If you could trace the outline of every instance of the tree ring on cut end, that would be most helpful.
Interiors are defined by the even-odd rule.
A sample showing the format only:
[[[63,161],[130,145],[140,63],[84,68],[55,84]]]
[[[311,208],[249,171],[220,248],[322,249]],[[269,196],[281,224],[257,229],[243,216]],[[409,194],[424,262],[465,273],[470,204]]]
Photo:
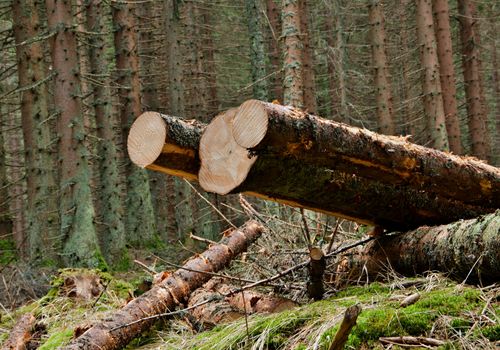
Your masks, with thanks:
[[[154,112],[144,112],[135,120],[130,129],[127,142],[127,147],[129,156],[132,162],[138,166],[144,168],[153,163],[158,158],[162,151],[166,138],[166,124],[160,113]]]
[[[232,131],[235,141],[241,146],[248,149],[257,146],[262,140],[267,133],[268,125],[268,114],[262,102],[257,100],[248,100],[239,107],[235,117],[234,118]]]

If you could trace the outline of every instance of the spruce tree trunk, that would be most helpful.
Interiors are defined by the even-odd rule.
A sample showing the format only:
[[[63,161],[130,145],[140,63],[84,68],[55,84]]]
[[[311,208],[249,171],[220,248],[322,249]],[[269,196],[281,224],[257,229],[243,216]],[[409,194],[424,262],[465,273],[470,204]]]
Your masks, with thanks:
[[[481,62],[479,50],[479,44],[478,23],[474,18],[475,14],[475,6],[470,0],[458,0],[458,5],[462,54],[462,61],[465,89],[467,108],[469,130],[472,148],[471,153],[475,156],[486,161],[490,156],[490,148],[487,127],[487,114],[483,91],[483,79],[481,73]]]
[[[269,48],[268,49],[271,69],[269,74],[273,73],[271,80],[273,84],[270,95],[270,100],[276,100],[283,101],[283,79],[281,59],[280,36],[281,36],[282,26],[280,15],[280,11],[275,1],[276,0],[266,0],[266,12],[268,20],[269,20],[268,41]]]
[[[369,243],[364,247],[345,255],[339,259],[336,273],[336,283],[342,285],[361,280],[383,278],[392,268],[395,272],[412,276],[429,271],[441,271],[449,274],[461,282],[487,284],[498,282],[500,278],[500,210],[494,213],[472,219],[459,221],[446,225],[430,227],[424,226],[412,231],[382,236]]]
[[[123,140],[124,150],[126,150],[128,129],[136,117],[141,114],[139,68],[139,59],[137,51],[137,37],[135,19],[135,5],[131,3],[113,2],[112,7],[112,16],[115,29],[114,36],[114,43],[116,54],[117,81],[119,88],[119,110],[120,120],[123,132]],[[126,160],[126,170],[127,186],[125,206],[125,228],[127,235],[128,243],[137,246],[143,246],[153,243],[157,233],[151,195],[147,173],[143,169],[139,169]]]
[[[430,137],[430,145],[434,148],[441,150],[449,150],[448,138],[446,128],[445,118],[441,88],[439,64],[436,49],[436,40],[433,21],[431,0],[417,0],[417,30],[418,42],[420,46],[421,59],[423,70],[423,95],[424,109]]]
[[[216,11],[210,1],[207,5],[201,7],[200,10],[201,19],[203,24],[201,28],[202,45],[203,55],[202,67],[205,77],[207,91],[205,100],[206,110],[209,115],[219,112],[219,100],[217,90],[217,74],[215,60],[215,52],[216,48],[212,37],[213,37],[214,26],[212,18],[213,16],[211,12]]]
[[[6,150],[4,142],[4,132],[2,127],[4,123],[4,116],[1,106],[0,108],[0,164],[3,166],[0,166],[0,236],[5,237],[11,234],[12,230],[12,222],[9,211],[9,204],[8,183],[6,171]]]
[[[60,201],[59,212],[61,219],[61,235],[64,239],[63,258],[66,264],[94,267],[103,263],[97,239],[94,223],[94,211],[90,186],[91,178],[87,152],[84,142],[84,131],[80,83],[76,37],[72,27],[72,12],[70,3],[52,0],[46,0],[49,31],[57,33],[50,40],[53,69],[56,75],[54,85],[54,103],[59,111],[58,126],[59,142],[60,176]]]
[[[446,124],[450,151],[456,154],[462,154],[460,123],[459,125],[456,95],[455,68],[454,68],[452,43],[449,16],[450,16],[449,9],[448,0],[433,0],[433,8],[436,25],[435,25],[437,44],[437,50],[439,61],[440,75]]]
[[[378,128],[379,132],[383,134],[392,135],[395,133],[393,106],[391,87],[389,76],[388,62],[386,52],[386,46],[385,23],[383,11],[380,0],[374,0],[369,7],[369,18],[371,29],[371,36],[370,34],[372,52],[372,56],[374,68],[374,77],[376,93]]]
[[[315,83],[314,63],[313,50],[311,44],[311,37],[309,27],[309,10],[307,0],[299,0],[300,29],[302,44],[303,42],[302,59],[302,74],[304,93],[303,92],[304,100],[304,108],[310,113],[317,114],[316,90]]]
[[[32,85],[39,85],[23,92],[21,98],[21,111],[27,186],[27,205],[26,212],[27,230],[26,234],[29,257],[32,262],[36,263],[57,265],[60,258],[59,221],[55,196],[57,189],[54,169],[55,165],[50,146],[53,136],[46,121],[49,117],[49,97],[46,83],[40,83],[48,77],[45,65],[45,60],[42,43],[37,41],[27,45],[20,45],[25,41],[32,39],[41,34],[38,30],[41,26],[38,14],[41,5],[40,1],[30,2],[23,0],[12,1],[12,10],[14,22],[14,35],[17,46],[16,51],[18,67],[19,87],[26,87]]]
[[[111,112],[110,99],[110,91],[106,88],[109,84],[105,47],[105,40],[101,33],[105,33],[106,17],[108,7],[103,5],[102,0],[91,0],[86,7],[86,27],[87,31],[94,34],[89,37],[89,63],[90,73],[95,77],[96,83],[92,85],[93,109],[96,121],[98,141],[97,149],[99,155],[98,159],[99,181],[100,188],[98,192],[97,199],[99,204],[101,221],[103,225],[99,231],[102,250],[107,261],[114,265],[118,264],[125,258],[125,237],[124,214],[122,195],[124,188],[124,183],[120,176],[119,166],[119,156],[115,141],[116,137],[113,129],[116,123]]]
[[[299,0],[283,0],[282,5],[282,35],[284,39],[284,79],[283,83],[284,89],[284,104],[294,106],[300,108],[304,108],[304,102],[303,66],[302,57],[303,59],[303,44],[300,37],[300,17]]]
[[[268,90],[266,76],[265,52],[264,39],[262,31],[260,17],[261,19],[261,13],[259,6],[260,1],[256,0],[245,0],[247,21],[248,21],[248,29],[250,36],[250,55],[253,89],[253,94],[254,98],[267,101],[268,99]]]

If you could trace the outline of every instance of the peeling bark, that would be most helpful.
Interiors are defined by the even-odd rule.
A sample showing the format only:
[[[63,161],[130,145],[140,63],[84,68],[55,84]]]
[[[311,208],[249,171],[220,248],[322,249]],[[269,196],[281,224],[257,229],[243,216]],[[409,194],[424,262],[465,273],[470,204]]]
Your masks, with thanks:
[[[156,320],[150,319],[129,325],[132,322],[140,320],[146,317],[159,314],[173,309],[179,304],[185,301],[191,292],[210,279],[210,276],[201,272],[192,272],[194,271],[215,272],[221,270],[236,256],[247,249],[248,245],[255,241],[261,234],[265,228],[254,221],[248,221],[244,226],[227,234],[220,242],[209,247],[204,253],[194,256],[183,266],[190,270],[179,269],[160,283],[156,285],[148,292],[133,300],[120,310],[110,315],[102,322],[95,325],[70,343],[65,349],[108,350],[121,348],[153,324]]]
[[[16,323],[13,328],[10,332],[10,336],[3,345],[1,349],[10,350],[22,350],[26,349],[28,344],[32,338],[32,331],[35,325],[36,319],[33,314],[28,313],[20,317],[20,318]]]

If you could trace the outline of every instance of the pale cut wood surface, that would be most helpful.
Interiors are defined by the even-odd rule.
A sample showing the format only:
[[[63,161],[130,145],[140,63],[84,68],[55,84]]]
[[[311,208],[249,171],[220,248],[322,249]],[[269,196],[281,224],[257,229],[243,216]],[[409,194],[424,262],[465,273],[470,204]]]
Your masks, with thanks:
[[[257,100],[248,100],[239,107],[235,116],[232,129],[232,133],[235,140],[239,145],[245,148],[251,148],[257,146],[262,140],[266,134],[268,126],[268,115],[261,102]]]
[[[239,145],[235,140],[232,133],[232,123],[237,109],[232,109],[221,114],[214,118],[204,131],[200,141],[199,153],[201,162],[201,165],[198,177],[200,185],[204,190],[222,195],[226,194],[239,185],[246,179],[247,175],[257,158],[256,156],[249,157],[247,149]]]
[[[165,143],[166,133],[166,124],[160,113],[154,112],[145,112],[138,117],[134,122],[129,132],[127,145],[129,155],[133,163],[143,168],[153,163],[161,153]]]

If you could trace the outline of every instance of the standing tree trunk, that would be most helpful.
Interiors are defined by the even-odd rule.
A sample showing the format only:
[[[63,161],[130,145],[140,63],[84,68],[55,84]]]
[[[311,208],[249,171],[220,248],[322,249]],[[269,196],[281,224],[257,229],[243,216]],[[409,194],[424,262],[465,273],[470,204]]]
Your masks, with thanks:
[[[479,49],[479,43],[478,24],[474,18],[475,14],[475,6],[470,0],[458,0],[458,5],[462,51],[462,60],[467,107],[469,131],[472,145],[471,153],[478,158],[485,160],[489,159],[489,141],[487,129],[487,117],[486,106],[484,102],[483,83],[481,73],[481,63]]]
[[[26,234],[29,257],[32,262],[44,264],[50,263],[58,265],[60,250],[58,243],[59,227],[57,208],[57,202],[53,196],[57,192],[53,157],[49,147],[52,137],[49,124],[45,122],[49,117],[48,103],[49,99],[47,87],[45,83],[38,84],[46,78],[46,73],[43,48],[40,40],[27,45],[22,43],[39,35],[40,21],[38,15],[40,1],[34,1],[17,0],[12,2],[13,18],[15,22],[14,31],[18,69],[19,86],[23,88],[32,85],[33,87],[22,92],[21,97],[21,113],[24,144],[27,187],[27,230]]]
[[[424,107],[430,138],[430,143],[432,147],[440,150],[449,150],[448,140],[445,123],[445,118],[439,73],[439,67],[438,58],[436,50],[436,41],[433,21],[431,0],[417,0],[417,33],[421,54],[421,60],[423,68],[423,93]]]
[[[125,229],[123,219],[124,211],[122,199],[122,194],[124,185],[118,167],[119,162],[118,151],[115,144],[115,135],[113,128],[116,123],[111,112],[109,91],[105,87],[109,85],[109,72],[107,67],[104,38],[102,34],[105,33],[105,10],[109,8],[103,5],[102,0],[90,0],[86,7],[86,28],[89,33],[96,33],[89,37],[89,63],[90,73],[97,82],[92,85],[93,101],[93,107],[96,120],[97,134],[99,141],[97,147],[99,155],[98,160],[98,166],[100,179],[99,184],[98,199],[103,226],[100,232],[100,242],[106,259],[115,265],[120,263],[124,257],[125,243]]]
[[[114,43],[116,54],[117,81],[119,88],[119,112],[123,135],[123,146],[126,151],[128,129],[136,117],[141,115],[139,68],[139,59],[137,51],[137,37],[135,19],[135,5],[131,3],[125,3],[114,1],[112,5],[112,18],[115,29],[114,36]],[[142,169],[133,166],[127,158],[126,163],[127,188],[125,205],[126,211],[125,227],[129,244],[140,246],[153,242],[156,232],[153,206],[147,173]]]
[[[433,7],[436,24],[435,28],[437,41],[437,50],[439,61],[440,75],[447,132],[450,150],[456,154],[462,154],[460,126],[458,116],[456,94],[455,69],[454,68],[452,43],[449,16],[449,9],[448,0],[433,0]]]
[[[250,36],[250,54],[253,89],[253,96],[258,99],[266,101],[268,100],[268,90],[266,76],[265,47],[260,18],[261,18],[261,13],[259,6],[260,1],[256,0],[245,0],[246,8],[246,12],[248,23],[248,29]]]
[[[97,240],[94,222],[94,210],[90,185],[91,177],[88,161],[87,151],[84,142],[84,131],[80,83],[76,37],[73,29],[71,3],[53,0],[46,0],[49,31],[56,33],[50,40],[53,69],[56,75],[54,86],[54,103],[59,109],[58,128],[59,138],[60,180],[60,201],[59,212],[61,219],[61,236],[64,240],[63,256],[66,264],[72,265],[95,266],[102,264],[102,258]]]
[[[491,48],[492,62],[493,73],[492,76],[492,81],[495,99],[496,111],[496,121],[495,119],[496,135],[494,145],[495,146],[494,153],[497,156],[494,160],[493,164],[500,167],[500,81],[500,77],[498,65],[497,50],[496,41],[492,40]],[[492,23],[493,29],[493,33],[496,33],[496,28],[498,28],[497,21],[493,19],[494,23]]]
[[[282,66],[280,57],[281,55],[280,43],[281,29],[282,27],[279,9],[274,0],[266,0],[266,12],[269,23],[269,36],[268,40],[269,46],[269,54],[271,66],[272,79],[273,83],[272,93],[270,95],[271,99],[281,101],[283,101],[283,85]]]
[[[302,69],[303,71],[302,52],[303,49],[300,37],[300,15],[299,0],[283,0],[282,7],[282,35],[284,38],[284,104],[293,106],[299,108],[304,108],[303,82]]]
[[[9,202],[8,183],[6,169],[6,149],[4,143],[4,132],[2,129],[3,124],[5,115],[4,116],[1,106],[0,109],[0,174],[0,236],[7,237],[11,234],[12,230],[12,222],[9,211]],[[0,87],[0,91],[2,91],[1,86]]]
[[[200,8],[200,13],[202,24],[201,31],[203,58],[201,68],[204,72],[206,85],[205,110],[211,115],[219,111],[219,102],[217,92],[217,75],[215,61],[215,45],[212,38],[213,34],[213,26],[210,11],[213,11],[213,6],[210,1],[210,6],[205,5]]]
[[[309,11],[307,3],[307,0],[299,0],[300,25],[301,39],[303,44],[302,57],[303,68],[302,66],[303,87],[304,91],[303,96],[305,109],[310,113],[317,114],[316,90],[315,85],[315,80],[314,65],[313,52],[311,44],[311,38],[309,28]]]
[[[371,30],[371,35],[370,35],[372,51],[372,56],[374,67],[377,109],[377,115],[379,130],[381,134],[393,135],[395,132],[393,106],[391,87],[389,76],[388,64],[386,52],[386,40],[384,18],[383,11],[380,0],[374,0],[369,7],[369,19]]]

